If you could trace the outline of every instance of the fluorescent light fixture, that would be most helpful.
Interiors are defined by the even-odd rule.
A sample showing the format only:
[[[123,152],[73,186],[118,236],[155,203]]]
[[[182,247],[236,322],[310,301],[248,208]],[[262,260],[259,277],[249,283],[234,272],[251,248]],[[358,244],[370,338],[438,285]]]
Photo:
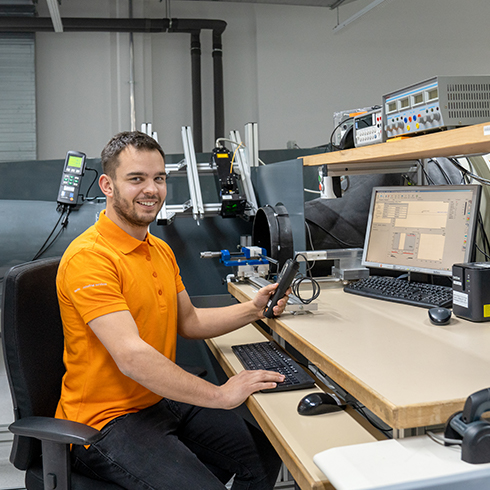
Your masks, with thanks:
[[[63,32],[63,27],[60,15],[59,9],[58,0],[46,0],[54,28],[55,32]]]

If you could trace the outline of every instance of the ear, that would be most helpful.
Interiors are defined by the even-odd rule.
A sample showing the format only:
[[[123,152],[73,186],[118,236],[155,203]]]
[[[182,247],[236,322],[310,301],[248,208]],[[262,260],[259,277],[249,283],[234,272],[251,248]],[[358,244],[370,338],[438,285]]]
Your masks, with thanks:
[[[114,190],[113,182],[111,178],[111,177],[106,174],[102,174],[99,179],[99,186],[104,195],[109,198],[113,197],[113,188]]]

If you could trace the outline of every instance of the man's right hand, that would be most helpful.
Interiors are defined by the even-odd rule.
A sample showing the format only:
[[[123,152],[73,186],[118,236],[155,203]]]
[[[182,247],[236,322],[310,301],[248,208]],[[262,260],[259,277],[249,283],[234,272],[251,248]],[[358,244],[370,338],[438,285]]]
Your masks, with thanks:
[[[88,323],[95,334],[104,345],[118,366],[122,373],[159,395],[173,400],[209,408],[231,409],[240,405],[252,394],[263,389],[275,388],[276,384],[284,380],[284,376],[278,373],[269,371],[255,371],[245,370],[232,377],[223,386],[217,386],[203,379],[188,373],[148,344],[140,338],[138,329],[129,311],[125,310],[118,312],[110,313],[97,318]]]
[[[240,405],[252,394],[258,391],[266,389],[271,389],[276,387],[277,383],[284,381],[285,376],[276,372],[260,370],[244,370],[232,377],[223,385],[219,387],[220,393],[222,397],[222,408],[229,409],[233,409]]]

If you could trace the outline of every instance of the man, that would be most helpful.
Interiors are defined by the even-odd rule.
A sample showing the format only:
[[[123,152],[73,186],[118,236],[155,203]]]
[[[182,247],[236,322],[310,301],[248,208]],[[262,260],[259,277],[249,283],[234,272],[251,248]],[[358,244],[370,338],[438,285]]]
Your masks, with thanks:
[[[72,242],[61,261],[57,279],[58,294],[65,335],[64,361],[66,369],[56,416],[85,423],[102,431],[102,439],[89,447],[74,446],[72,453],[73,464],[79,472],[117,483],[127,489],[211,490],[224,488],[225,481],[235,474],[233,489],[273,489],[281,461],[264,435],[229,410],[241,405],[253,392],[273,387],[284,379],[281,374],[265,371],[243,371],[219,387],[184,371],[175,364],[176,339],[177,333],[186,338],[201,339],[221,335],[263,317],[263,311],[276,284],[260,289],[253,301],[223,308],[197,309],[192,304],[182,282],[173,252],[166,243],[149,234],[148,227],[158,213],[166,197],[166,177],[163,151],[155,140],[140,132],[125,132],[115,136],[102,151],[102,175],[98,182],[108,201],[97,223]],[[281,314],[287,301],[285,296],[275,308],[275,314]]]

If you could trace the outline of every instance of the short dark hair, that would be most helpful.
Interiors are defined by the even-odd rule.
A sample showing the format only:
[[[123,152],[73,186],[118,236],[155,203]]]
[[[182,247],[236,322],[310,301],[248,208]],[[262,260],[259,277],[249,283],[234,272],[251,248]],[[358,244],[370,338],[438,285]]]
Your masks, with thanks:
[[[159,144],[155,139],[140,131],[127,131],[116,134],[105,146],[101,153],[101,163],[103,172],[113,178],[115,177],[115,171],[119,162],[118,156],[123,150],[129,146],[131,146],[138,150],[151,151],[155,150],[159,152],[164,160],[165,162],[165,155],[163,150]]]

